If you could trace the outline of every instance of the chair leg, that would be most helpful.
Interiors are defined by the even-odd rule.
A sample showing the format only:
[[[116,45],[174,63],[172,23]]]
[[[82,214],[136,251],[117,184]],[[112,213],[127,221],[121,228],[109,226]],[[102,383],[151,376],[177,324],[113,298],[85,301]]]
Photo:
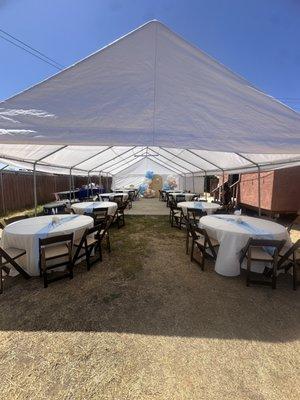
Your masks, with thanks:
[[[296,270],[297,270],[296,262],[294,262],[293,265],[293,290],[296,290],[297,288],[297,274]]]
[[[187,230],[186,241],[186,253],[188,256],[189,248],[189,233]]]
[[[247,263],[246,278],[246,286],[249,287],[250,285],[250,273],[251,261],[249,256],[247,259]]]
[[[109,253],[111,252],[111,248],[110,241],[109,233],[107,231],[106,243],[107,241],[107,249]]]
[[[4,293],[3,292],[3,271],[1,267],[0,268],[0,294]]]
[[[48,286],[48,282],[46,269],[45,271],[44,269],[43,274],[44,288],[47,288]]]
[[[69,270],[69,278],[72,279],[73,279],[73,262],[71,261],[70,260],[68,268]]]
[[[272,289],[276,289],[277,277],[277,262],[276,260],[273,266],[272,284]]]
[[[86,256],[87,270],[89,271],[91,266],[90,261],[90,255],[88,250],[86,246],[85,251]]]

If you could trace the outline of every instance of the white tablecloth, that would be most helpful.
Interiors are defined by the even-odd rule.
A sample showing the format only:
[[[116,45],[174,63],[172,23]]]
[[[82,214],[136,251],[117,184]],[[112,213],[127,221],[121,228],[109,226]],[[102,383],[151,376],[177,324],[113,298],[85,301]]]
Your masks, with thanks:
[[[184,193],[170,192],[169,195],[172,195],[176,201],[177,196],[185,196],[185,200],[188,201],[192,199],[195,195],[195,193]]]
[[[208,214],[212,214],[216,212],[221,206],[215,203],[205,202],[193,202],[188,201],[184,202],[181,202],[176,205],[181,208],[184,214],[186,214],[188,208],[191,209],[201,209],[207,213]]]
[[[261,238],[277,240],[286,240],[286,246],[290,246],[290,239],[287,231],[285,227],[277,223],[271,221],[245,216],[241,216],[242,220],[247,224],[240,224],[234,221],[236,217],[233,215],[219,215],[215,216],[205,216],[200,219],[200,226],[206,229],[209,235],[213,238],[218,240],[220,245],[215,266],[215,271],[220,274],[226,276],[236,276],[240,274],[240,270],[239,259],[241,250],[245,247],[249,238]],[[267,264],[261,263],[257,263],[253,269],[256,272],[262,273]],[[225,220],[229,218],[232,219],[231,221]],[[258,233],[251,232],[252,230]]]
[[[114,197],[117,196],[123,196],[123,200],[125,201],[127,200],[129,196],[128,193],[123,192],[121,193],[104,193],[100,194],[100,198],[102,196],[108,196],[113,202]]]
[[[114,215],[116,210],[118,206],[117,203],[113,202],[108,202],[102,201],[104,202],[83,202],[74,204],[71,208],[72,208],[76,215],[77,214],[84,214],[85,212],[90,213],[92,213],[94,208],[108,208],[108,214],[110,215]]]
[[[55,218],[59,218],[60,222],[56,225],[52,225],[52,220],[53,216],[43,216],[21,220],[8,225],[3,231],[1,243],[4,249],[6,248],[13,247],[27,250],[26,251],[26,255],[18,260],[18,262],[31,276],[39,276],[39,270],[38,264],[39,256],[39,239],[53,236],[74,233],[74,240],[80,239],[86,228],[93,227],[93,220],[90,216],[68,215],[56,215]]]

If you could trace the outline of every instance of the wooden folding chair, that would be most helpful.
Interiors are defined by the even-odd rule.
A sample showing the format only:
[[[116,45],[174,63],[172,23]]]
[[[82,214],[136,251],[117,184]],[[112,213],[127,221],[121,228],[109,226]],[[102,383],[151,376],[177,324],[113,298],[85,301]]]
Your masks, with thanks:
[[[285,240],[279,240],[259,239],[249,238],[247,244],[241,252],[240,265],[246,257],[247,261],[246,284],[248,286],[253,283],[254,284],[270,286],[274,289],[276,288],[277,276],[278,259],[279,253],[285,244]],[[271,266],[270,270],[271,274],[271,281],[255,279],[251,279],[251,261],[258,262],[269,263]]]
[[[102,228],[101,223],[91,228],[87,228],[84,233],[80,240],[74,241],[74,246],[76,249],[73,259],[73,265],[80,259],[85,258],[87,266],[88,271],[92,265],[99,261],[102,261],[102,254],[101,243],[102,237],[100,233]],[[95,253],[98,250],[99,255],[93,257],[93,261],[91,258],[91,255],[94,249]]]
[[[293,286],[293,289],[296,290],[298,285],[300,284],[297,279],[297,268],[300,264],[300,239],[299,239],[285,252],[283,252],[283,249],[279,254],[279,258],[277,268],[279,271],[282,267],[287,273],[292,267]]]
[[[10,248],[4,249],[0,247],[0,294],[3,293],[4,284],[3,283],[3,270],[8,276],[10,272],[10,266],[14,267],[25,279],[30,279],[30,275],[15,261],[26,254],[26,250],[15,248]]]
[[[219,245],[218,241],[212,238],[210,238],[205,229],[193,226],[188,220],[187,226],[190,232],[192,238],[191,255],[191,261],[195,261],[200,266],[202,270],[204,270],[205,262],[206,257],[213,259],[215,261],[217,257],[217,253],[216,249]],[[201,263],[194,257],[194,250],[196,246],[201,254]]]
[[[44,287],[47,288],[49,283],[68,277],[71,279],[73,278],[73,264],[72,257],[73,237],[73,233],[69,234],[54,236],[42,239],[39,239],[39,260],[40,274],[43,278],[44,282]],[[49,275],[48,271],[52,271],[65,265],[67,272],[59,274],[49,279]],[[59,260],[60,262],[54,263],[55,260]]]
[[[198,228],[199,226],[199,222],[201,217],[207,215],[207,213],[201,209],[187,208],[186,218],[190,224],[191,223],[195,228]],[[187,224],[186,227],[186,254],[190,253],[189,252],[189,248],[190,238],[192,238],[192,235],[190,229],[189,230]]]

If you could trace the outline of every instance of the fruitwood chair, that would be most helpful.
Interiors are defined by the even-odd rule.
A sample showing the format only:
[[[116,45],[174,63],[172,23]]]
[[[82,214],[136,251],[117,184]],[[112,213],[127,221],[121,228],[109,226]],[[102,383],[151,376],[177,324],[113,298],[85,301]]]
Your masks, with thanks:
[[[76,249],[73,259],[73,265],[80,259],[85,258],[87,266],[88,271],[92,265],[99,261],[102,261],[102,255],[101,242],[102,238],[100,234],[102,228],[102,224],[99,224],[91,228],[87,228],[84,233],[80,239],[74,242],[74,246]],[[98,251],[99,255],[93,257],[93,260],[91,260],[91,254],[93,250]]]
[[[71,280],[73,277],[73,264],[72,257],[73,237],[73,233],[68,234],[39,239],[39,262],[40,274],[43,278],[44,282],[44,287],[47,288],[49,283],[65,278],[69,277]],[[67,271],[63,273],[49,279],[48,276],[48,271],[57,269],[63,267],[61,266],[65,266]],[[54,260],[59,260],[56,264],[53,263]]]
[[[187,228],[190,232],[192,238],[191,255],[191,259],[192,263],[194,261],[200,266],[202,270],[204,270],[205,262],[205,258],[210,258],[215,261],[217,257],[217,247],[219,246],[219,242],[212,238],[210,238],[205,229],[193,226],[187,219]],[[196,246],[201,254],[201,263],[194,257],[194,250]]]
[[[293,284],[293,289],[296,290],[298,285],[300,284],[300,283],[297,279],[297,268],[300,264],[300,239],[299,239],[285,252],[281,251],[279,254],[278,266],[277,267],[278,270],[283,269],[287,272],[292,268]]]
[[[4,249],[0,247],[0,294],[4,293],[3,292],[4,287],[3,280],[3,270],[8,276],[10,272],[10,266],[14,267],[25,279],[30,279],[30,275],[16,262],[16,260],[26,254],[26,250],[14,248],[8,248],[4,250]]]
[[[187,213],[185,218],[187,219],[190,224],[191,224],[196,228],[198,228],[200,219],[203,216],[207,215],[207,213],[201,209],[187,208]],[[188,226],[187,225],[186,234],[186,254],[190,253],[189,252],[189,248],[190,238],[192,238],[192,236],[191,232],[188,228]]]
[[[94,220],[94,225],[97,225],[105,221],[107,217],[108,213],[108,207],[96,207],[98,208],[94,208],[92,214],[91,214]]]
[[[285,243],[285,240],[281,240],[259,239],[249,238],[247,244],[241,252],[240,265],[246,257],[247,262],[246,285],[249,286],[253,283],[254,284],[270,286],[274,289],[276,288],[277,276],[278,262],[279,254]],[[270,271],[271,273],[271,281],[255,279],[251,279],[251,261],[267,263],[270,263],[271,267]]]
[[[172,202],[170,202],[170,211],[169,220],[170,218],[171,227],[176,227],[180,229],[181,229],[183,223],[183,219],[184,217],[182,209],[178,207]]]
[[[127,206],[127,204],[129,203],[125,202],[120,205],[119,204],[116,212],[115,215],[115,220],[117,221],[117,225],[118,229],[119,229],[124,226],[125,226],[125,210]]]

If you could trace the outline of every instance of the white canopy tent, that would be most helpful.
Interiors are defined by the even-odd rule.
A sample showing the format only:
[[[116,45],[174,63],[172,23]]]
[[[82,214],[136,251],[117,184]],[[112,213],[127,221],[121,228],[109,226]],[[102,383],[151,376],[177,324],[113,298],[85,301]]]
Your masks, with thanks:
[[[271,97],[266,95],[242,78],[236,75],[157,21],[151,21],[74,65],[0,104],[0,162],[35,171],[80,175],[108,174],[112,176],[120,176],[124,170],[138,168],[142,159],[150,160],[158,166],[166,168],[178,176],[193,176],[279,168],[285,166],[300,165],[300,115]]]

